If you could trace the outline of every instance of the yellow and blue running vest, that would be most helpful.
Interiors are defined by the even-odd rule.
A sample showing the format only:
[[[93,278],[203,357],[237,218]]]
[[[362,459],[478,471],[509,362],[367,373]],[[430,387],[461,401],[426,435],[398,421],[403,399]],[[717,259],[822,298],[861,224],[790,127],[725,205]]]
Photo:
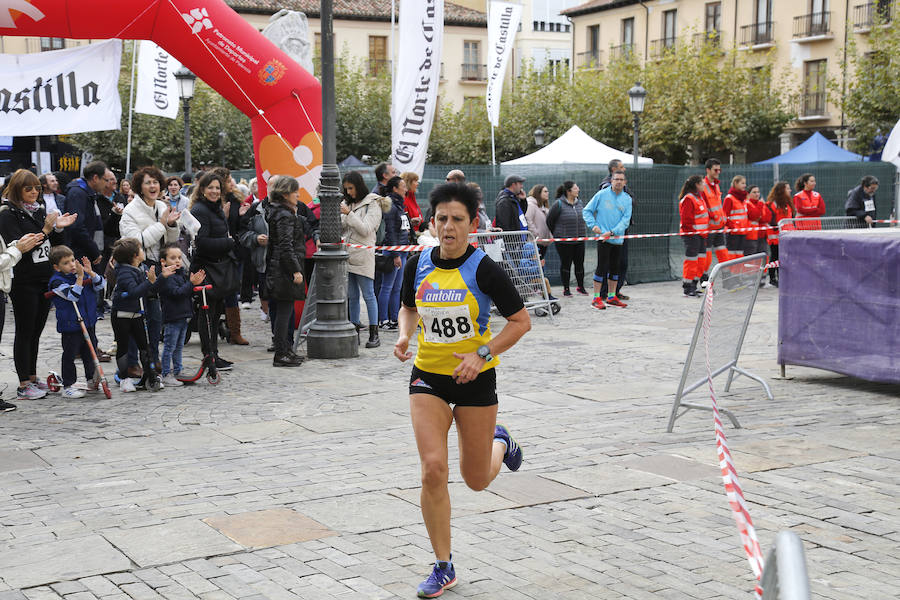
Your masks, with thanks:
[[[462,265],[454,269],[441,269],[432,262],[430,249],[420,255],[414,281],[416,304],[421,327],[418,339],[418,348],[414,364],[421,370],[436,374],[451,375],[459,362],[451,353],[472,353],[492,339],[489,324],[491,300],[479,287],[476,280],[476,272],[481,261],[487,258],[485,252],[477,248]],[[495,358],[481,368],[483,372],[498,365],[499,360]]]

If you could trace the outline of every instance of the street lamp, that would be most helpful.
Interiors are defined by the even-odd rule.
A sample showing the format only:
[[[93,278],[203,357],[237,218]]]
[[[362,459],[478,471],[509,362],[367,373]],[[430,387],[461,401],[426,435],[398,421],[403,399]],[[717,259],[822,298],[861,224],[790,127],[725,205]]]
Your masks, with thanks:
[[[225,149],[225,144],[227,133],[225,130],[221,130],[218,134],[218,142],[221,158],[221,164],[224,168],[226,166]]]
[[[544,130],[540,128],[535,129],[533,133],[535,144],[540,147],[544,146],[545,138],[545,134]]]
[[[633,149],[634,167],[638,167],[638,149],[639,127],[639,115],[644,111],[644,104],[647,94],[647,90],[638,82],[628,92],[631,112],[634,114],[633,127]]]
[[[189,114],[190,106],[190,102],[194,94],[194,90],[196,77],[190,70],[183,66],[174,73],[179,89],[179,95],[183,102],[185,149],[185,173],[192,173],[190,135],[190,119]]]
[[[315,253],[316,265],[316,318],[310,328],[307,338],[307,353],[310,358],[347,358],[359,356],[358,335],[354,326],[348,319],[347,281],[348,277],[348,254],[341,242],[340,208],[341,192],[340,172],[336,163],[336,123],[334,61],[333,0],[322,0],[320,11],[321,39],[321,75],[323,123],[323,163],[320,178],[319,197],[321,205],[320,232],[320,249]]]

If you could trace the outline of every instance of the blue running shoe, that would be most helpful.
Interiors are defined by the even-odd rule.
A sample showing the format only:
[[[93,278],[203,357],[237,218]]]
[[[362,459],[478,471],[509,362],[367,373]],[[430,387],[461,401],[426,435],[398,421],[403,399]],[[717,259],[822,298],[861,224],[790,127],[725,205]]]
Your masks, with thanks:
[[[495,433],[494,438],[503,441],[506,445],[507,449],[503,460],[507,467],[512,471],[517,471],[521,466],[523,459],[523,454],[521,449],[504,425],[497,424],[495,428]]]
[[[435,598],[441,595],[445,589],[449,589],[457,584],[457,580],[452,562],[445,562],[437,561],[430,576],[418,586],[417,592],[418,598]]]

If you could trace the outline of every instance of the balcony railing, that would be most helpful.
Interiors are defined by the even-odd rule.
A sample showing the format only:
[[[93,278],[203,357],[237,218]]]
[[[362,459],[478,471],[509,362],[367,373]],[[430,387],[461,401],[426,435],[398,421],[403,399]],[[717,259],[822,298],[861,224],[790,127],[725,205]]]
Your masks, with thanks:
[[[719,47],[721,43],[721,32],[717,30],[710,30],[708,31],[700,32],[693,34],[693,41],[695,45],[699,46],[704,44],[708,44],[712,46]]]
[[[741,27],[740,46],[751,46],[768,45],[774,43],[774,21],[765,21],[743,26]]]
[[[830,36],[831,32],[830,28],[831,12],[817,12],[795,17],[793,35],[794,38],[805,38]]]
[[[651,59],[655,59],[663,57],[666,53],[675,51],[677,42],[677,38],[673,37],[668,37],[650,41],[649,54]]]
[[[801,98],[801,102],[800,117],[827,117],[826,100],[826,93],[824,92],[808,92],[803,94]]]
[[[609,51],[610,61],[626,60],[631,58],[634,53],[634,44],[622,44],[615,46],[611,46]]]
[[[370,58],[368,61],[368,76],[375,77],[385,72],[389,72],[391,68],[391,61],[386,59],[376,59]]]
[[[462,63],[461,68],[461,75],[460,79],[463,81],[476,81],[481,82],[487,80],[486,69],[486,65],[466,63]]]
[[[597,69],[601,67],[601,51],[595,48],[584,52],[577,53],[576,58],[576,67],[579,69]]]
[[[871,2],[855,6],[853,10],[853,23],[856,30],[869,30],[874,26],[876,22],[884,24],[889,23],[893,17],[893,1],[880,1],[878,2]]]

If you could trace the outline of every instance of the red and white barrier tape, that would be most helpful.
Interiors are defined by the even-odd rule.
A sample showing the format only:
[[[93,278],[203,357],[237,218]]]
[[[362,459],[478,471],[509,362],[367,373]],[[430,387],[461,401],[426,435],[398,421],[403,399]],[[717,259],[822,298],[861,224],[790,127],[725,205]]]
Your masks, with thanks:
[[[709,335],[713,302],[713,282],[710,280],[705,299],[705,311],[703,328],[706,371],[714,417],[717,452],[725,490],[736,523],[743,547],[756,580],[754,591],[757,599],[762,597],[762,589],[759,584],[764,565],[764,559],[732,458],[718,408],[716,395],[713,383],[709,355]],[[777,261],[764,266],[777,266]]]
[[[752,231],[765,231],[773,228],[767,226],[724,229],[710,231],[701,231],[645,234],[633,234],[603,238],[598,236],[556,238],[540,238],[534,240],[537,242],[563,242],[594,241],[614,239],[640,239],[705,235],[711,233],[740,233]],[[389,246],[367,245],[345,243],[344,245],[351,248],[409,252],[416,251],[423,251],[434,246],[422,245],[403,245]],[[894,224],[900,222],[895,220],[877,220],[873,223]],[[491,231],[485,234],[490,235]]]

